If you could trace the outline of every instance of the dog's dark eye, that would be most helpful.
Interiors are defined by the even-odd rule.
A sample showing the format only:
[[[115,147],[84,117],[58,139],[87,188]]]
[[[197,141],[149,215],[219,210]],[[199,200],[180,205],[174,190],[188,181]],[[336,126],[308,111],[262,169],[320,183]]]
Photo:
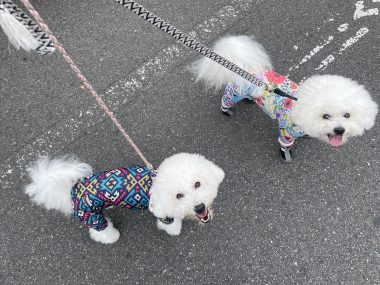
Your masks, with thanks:
[[[326,120],[327,120],[331,118],[332,117],[328,114],[325,114],[321,117]]]
[[[179,192],[176,196],[177,199],[180,199],[184,197],[184,195],[180,193]]]
[[[350,113],[347,113],[345,114],[344,115],[345,118],[350,118],[351,114],[350,116]]]
[[[197,181],[194,186],[195,188],[199,188],[201,185],[202,184],[198,181]]]

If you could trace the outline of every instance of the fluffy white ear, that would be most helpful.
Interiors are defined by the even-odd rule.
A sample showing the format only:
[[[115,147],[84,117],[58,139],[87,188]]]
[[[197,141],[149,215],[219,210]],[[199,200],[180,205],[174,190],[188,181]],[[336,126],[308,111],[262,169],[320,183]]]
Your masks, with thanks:
[[[354,104],[355,108],[359,114],[361,119],[363,129],[368,130],[373,127],[375,122],[378,111],[378,107],[377,103],[373,100],[370,94],[365,88],[365,87],[355,82],[359,86],[354,90],[355,94],[355,98],[353,95]]]
[[[150,212],[152,212],[155,217],[160,218],[164,218],[166,217],[166,213],[165,212],[164,207],[158,193],[156,190],[154,194],[153,192],[150,197],[149,208]]]
[[[225,174],[225,173],[222,168],[221,168],[218,166],[214,164],[213,165],[213,169],[216,175],[216,176],[218,183],[220,183],[224,180]]]
[[[377,112],[377,105],[376,108],[373,108],[367,112],[365,117],[363,121],[365,131],[366,130],[368,130],[374,126],[376,116]]]
[[[370,100],[368,103],[367,110],[364,114],[363,125],[365,130],[368,130],[373,127],[375,122],[376,116],[378,112],[378,106],[374,101]]]
[[[35,38],[33,36],[28,29],[13,16],[9,12],[5,7],[4,10],[0,10],[0,25],[8,38],[11,44],[15,46],[16,50],[21,48],[28,52],[29,52],[38,48],[39,44],[38,40]]]

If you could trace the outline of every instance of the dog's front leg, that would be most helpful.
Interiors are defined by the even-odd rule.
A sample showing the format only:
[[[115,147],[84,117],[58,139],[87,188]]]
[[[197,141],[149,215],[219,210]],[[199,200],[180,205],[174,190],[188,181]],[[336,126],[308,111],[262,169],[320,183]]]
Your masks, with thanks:
[[[278,140],[280,145],[280,154],[282,159],[287,163],[292,161],[292,152],[293,142],[286,141],[281,135]]]
[[[291,162],[292,160],[292,152],[291,147],[285,147],[281,146],[280,150],[280,154],[282,158],[285,162]]]
[[[113,224],[109,218],[105,218],[107,222],[107,225],[105,229],[101,230],[95,229],[90,227],[89,230],[90,236],[94,241],[99,242],[105,244],[110,244],[114,243],[118,240],[120,236],[120,232],[113,226]]]
[[[160,230],[162,230],[166,231],[169,235],[174,235],[172,236],[178,235],[180,234],[182,226],[182,219],[178,218],[174,218],[174,220],[172,223],[168,224],[164,223],[158,219],[157,221],[157,225]]]

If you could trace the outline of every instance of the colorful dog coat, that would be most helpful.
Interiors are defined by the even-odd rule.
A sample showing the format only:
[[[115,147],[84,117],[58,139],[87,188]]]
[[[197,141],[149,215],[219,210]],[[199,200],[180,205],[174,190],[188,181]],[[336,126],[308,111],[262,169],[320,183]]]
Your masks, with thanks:
[[[146,209],[149,205],[149,190],[152,184],[152,171],[146,167],[135,165],[124,168],[123,167],[107,171],[96,173],[88,177],[81,179],[72,189],[71,193],[74,212],[74,216],[88,226],[99,231],[104,230],[107,226],[107,222],[102,212],[105,207],[118,206],[130,209]]]
[[[254,100],[261,110],[262,110],[272,118],[277,120],[280,129],[279,140],[282,146],[287,147],[291,146],[296,139],[304,135],[304,133],[295,125],[290,121],[290,113],[293,106],[293,100],[289,98],[280,96],[272,91],[265,90],[265,89],[252,84],[250,84],[245,88],[240,87],[235,83],[228,83],[225,88],[222,100],[222,108],[226,109],[230,108],[240,101],[244,99]],[[271,90],[278,88],[284,91],[290,95],[296,97],[296,93],[298,88],[297,84],[291,81],[287,77],[277,74],[274,70],[270,70],[263,73],[257,77],[265,82]]]

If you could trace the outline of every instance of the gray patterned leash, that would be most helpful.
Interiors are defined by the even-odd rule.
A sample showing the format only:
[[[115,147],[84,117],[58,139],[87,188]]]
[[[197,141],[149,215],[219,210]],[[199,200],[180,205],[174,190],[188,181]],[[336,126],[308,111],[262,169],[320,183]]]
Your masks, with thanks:
[[[145,9],[142,5],[139,4],[134,1],[122,0],[115,0],[120,4],[125,7],[156,27],[174,37],[178,41],[182,43],[186,46],[209,58],[219,64],[242,77],[248,81],[260,87],[266,86],[267,90],[268,87],[263,81],[255,77],[235,64],[220,55],[216,53],[187,34],[182,32],[159,17]],[[298,99],[277,88],[272,90],[277,94],[283,97],[287,97],[296,100]]]
[[[42,55],[46,55],[51,53],[55,51],[54,45],[47,35],[38,25],[35,21],[34,21],[16,5],[13,1],[9,0],[0,0],[0,12],[6,12],[13,16],[16,20],[20,22],[38,42],[38,45],[35,50],[38,53]]]

